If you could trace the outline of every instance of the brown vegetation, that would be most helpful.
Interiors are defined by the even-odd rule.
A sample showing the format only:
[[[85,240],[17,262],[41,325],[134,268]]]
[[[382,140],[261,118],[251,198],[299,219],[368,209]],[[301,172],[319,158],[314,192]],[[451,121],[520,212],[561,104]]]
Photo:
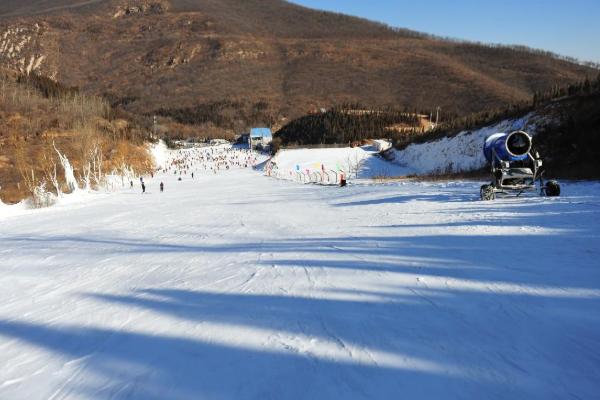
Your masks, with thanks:
[[[57,194],[72,191],[67,185],[59,158],[59,152],[67,157],[73,166],[80,186],[96,187],[101,185],[104,174],[113,170],[120,171],[127,167],[141,174],[152,167],[144,146],[144,135],[125,121],[110,118],[112,111],[104,99],[78,93],[70,89],[60,90],[50,95],[26,79],[19,79],[5,73],[0,80],[0,200],[10,204],[30,196],[39,206],[47,193]]]
[[[199,132],[209,123],[214,131],[238,131],[253,124],[251,113],[244,112],[239,122],[200,122],[187,118],[199,109],[226,102],[242,105],[241,111],[265,102],[270,118],[266,121],[276,124],[302,116],[312,109],[330,108],[338,104],[359,101],[370,109],[389,106],[416,109],[427,114],[438,106],[442,107],[443,116],[462,115],[529,100],[533,93],[556,84],[563,85],[595,74],[593,69],[532,49],[490,46],[446,40],[404,30],[392,29],[382,24],[342,15],[312,10],[279,0],[112,0],[93,2],[58,0],[8,0],[0,5],[0,31],[32,26],[27,36],[35,36],[17,55],[0,54],[0,64],[28,66],[32,56],[37,72],[89,93],[108,96],[113,104],[140,115],[150,115],[155,111],[181,124],[191,125]],[[222,110],[213,109],[213,119],[219,119]],[[2,21],[3,14],[10,18]]]

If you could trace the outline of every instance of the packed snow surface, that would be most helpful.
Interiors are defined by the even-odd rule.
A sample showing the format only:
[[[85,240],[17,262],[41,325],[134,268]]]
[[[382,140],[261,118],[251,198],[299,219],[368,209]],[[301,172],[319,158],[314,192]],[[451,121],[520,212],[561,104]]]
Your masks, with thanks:
[[[525,197],[478,202],[479,183],[398,183],[383,185],[356,184],[345,188],[304,185],[268,178],[250,168],[191,173],[197,166],[187,164],[188,174],[170,171],[145,178],[147,193],[142,195],[139,186],[109,194],[92,194],[73,204],[0,217],[0,399],[286,399],[598,399],[600,385],[600,183],[565,183],[561,198]],[[159,193],[160,182],[165,182],[165,193]]]

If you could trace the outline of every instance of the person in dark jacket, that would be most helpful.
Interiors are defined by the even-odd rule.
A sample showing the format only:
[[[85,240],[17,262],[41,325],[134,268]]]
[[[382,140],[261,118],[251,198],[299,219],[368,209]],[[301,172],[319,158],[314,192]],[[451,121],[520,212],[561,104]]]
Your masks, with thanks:
[[[162,181],[160,184],[160,192],[162,193],[164,190],[164,184]]]
[[[145,183],[142,181],[141,185],[142,189],[142,193],[145,193],[146,187],[145,188]]]

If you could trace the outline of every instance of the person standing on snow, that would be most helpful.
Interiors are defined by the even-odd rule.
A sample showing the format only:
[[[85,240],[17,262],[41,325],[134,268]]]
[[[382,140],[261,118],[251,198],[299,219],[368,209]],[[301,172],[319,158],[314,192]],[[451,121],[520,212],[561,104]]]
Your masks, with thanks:
[[[142,179],[141,184],[142,190],[142,194],[145,193],[145,188],[146,190],[145,184]]]
[[[164,184],[162,181],[160,184],[160,192],[162,193],[164,190]]]

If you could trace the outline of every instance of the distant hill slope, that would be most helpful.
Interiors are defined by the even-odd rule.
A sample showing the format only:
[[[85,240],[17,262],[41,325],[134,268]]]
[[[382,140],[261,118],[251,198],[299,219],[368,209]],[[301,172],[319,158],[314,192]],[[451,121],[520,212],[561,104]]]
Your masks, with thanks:
[[[528,99],[535,91],[597,75],[593,69],[554,58],[542,53],[445,41],[402,30],[393,30],[381,24],[353,17],[312,10],[279,0],[5,0],[0,3],[0,66],[43,74],[94,94],[104,94],[133,112],[151,113],[159,109],[176,109],[226,100],[265,105],[276,119],[297,117],[310,110],[346,102],[360,102],[368,106],[392,104],[413,109],[430,109],[440,105],[446,111],[464,114]]]

